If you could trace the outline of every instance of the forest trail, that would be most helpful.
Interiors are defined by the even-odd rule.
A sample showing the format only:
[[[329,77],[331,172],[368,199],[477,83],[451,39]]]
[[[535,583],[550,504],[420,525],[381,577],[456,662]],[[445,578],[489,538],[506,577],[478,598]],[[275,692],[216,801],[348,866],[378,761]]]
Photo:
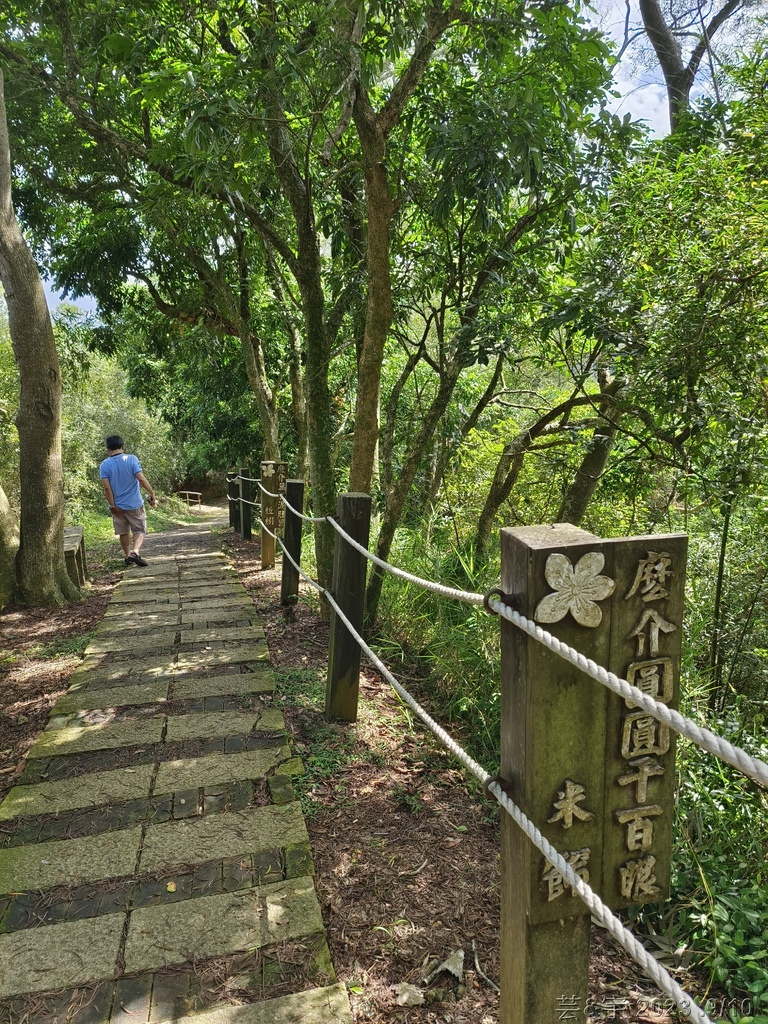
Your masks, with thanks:
[[[153,535],[146,547],[147,567],[126,570],[82,662],[30,753],[25,771],[0,806],[0,1022],[14,1024],[33,1019],[38,1024],[141,1024],[194,1019],[195,1024],[322,1024],[352,1021],[346,989],[335,980],[316,894],[308,835],[290,780],[303,769],[289,745],[282,713],[272,705],[274,681],[264,634],[251,600],[223,555],[209,520],[170,533]]]

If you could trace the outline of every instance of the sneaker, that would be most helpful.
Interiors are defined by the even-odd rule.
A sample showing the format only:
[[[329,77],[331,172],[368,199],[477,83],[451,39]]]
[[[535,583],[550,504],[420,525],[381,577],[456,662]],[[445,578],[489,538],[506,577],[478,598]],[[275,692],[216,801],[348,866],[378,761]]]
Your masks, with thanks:
[[[127,567],[134,566],[132,565],[136,564],[134,560],[133,559],[129,557],[125,557],[124,560],[124,565]]]
[[[128,557],[129,561],[134,564],[145,568],[148,564],[145,560],[141,558],[139,554],[133,551]]]

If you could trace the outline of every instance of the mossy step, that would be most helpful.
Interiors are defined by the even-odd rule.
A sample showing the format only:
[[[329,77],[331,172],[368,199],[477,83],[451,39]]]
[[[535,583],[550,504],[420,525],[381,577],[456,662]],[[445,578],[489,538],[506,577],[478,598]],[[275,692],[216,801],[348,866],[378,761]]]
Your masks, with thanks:
[[[344,985],[338,984],[332,986],[317,988],[255,1003],[244,1005],[224,1005],[190,1016],[159,1019],[156,1024],[352,1024],[352,1016],[347,992]]]

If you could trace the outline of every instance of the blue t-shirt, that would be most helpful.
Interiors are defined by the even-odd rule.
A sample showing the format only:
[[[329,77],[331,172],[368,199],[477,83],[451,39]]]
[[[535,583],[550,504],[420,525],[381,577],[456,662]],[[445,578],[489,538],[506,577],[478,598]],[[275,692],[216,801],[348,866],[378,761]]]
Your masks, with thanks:
[[[141,495],[141,489],[136,474],[141,472],[141,464],[135,455],[121,453],[109,457],[100,464],[99,471],[100,478],[108,480],[111,487],[115,506],[121,509],[128,510],[138,509],[144,505]]]

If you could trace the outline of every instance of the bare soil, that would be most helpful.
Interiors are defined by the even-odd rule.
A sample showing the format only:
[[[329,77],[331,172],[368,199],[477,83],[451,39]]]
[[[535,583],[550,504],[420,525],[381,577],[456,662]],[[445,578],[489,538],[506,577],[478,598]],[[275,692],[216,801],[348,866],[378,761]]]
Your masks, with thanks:
[[[0,614],[0,799],[11,788],[16,778],[23,770],[27,753],[47,721],[50,709],[66,689],[69,676],[82,659],[82,653],[89,635],[101,621],[113,588],[121,576],[92,567],[94,578],[82,601],[55,608],[5,609]]]

